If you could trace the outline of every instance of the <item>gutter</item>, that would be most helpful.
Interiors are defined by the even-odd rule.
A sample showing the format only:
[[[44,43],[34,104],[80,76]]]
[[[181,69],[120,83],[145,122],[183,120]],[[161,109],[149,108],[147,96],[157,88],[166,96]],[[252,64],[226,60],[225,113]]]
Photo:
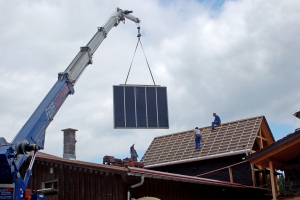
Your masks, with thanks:
[[[127,200],[130,200],[131,195],[130,192],[130,188],[135,188],[141,186],[144,182],[145,175],[143,174],[141,177],[141,182],[136,184],[129,187],[127,194]]]

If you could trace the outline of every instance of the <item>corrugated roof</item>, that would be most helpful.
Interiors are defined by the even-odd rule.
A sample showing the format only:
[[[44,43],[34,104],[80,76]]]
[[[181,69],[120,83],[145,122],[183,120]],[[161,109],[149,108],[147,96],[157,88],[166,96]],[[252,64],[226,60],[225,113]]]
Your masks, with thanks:
[[[184,162],[188,162],[192,159],[199,159],[205,157],[209,158],[214,155],[221,154],[224,156],[240,152],[244,153],[251,150],[253,146],[261,124],[264,119],[267,125],[264,115],[225,123],[223,123],[219,126],[216,126],[215,131],[212,131],[210,126],[200,128],[204,142],[201,150],[195,151],[194,144],[193,129],[191,130],[155,137],[141,160],[145,165],[147,167],[156,166],[159,164],[167,163],[171,164],[179,161]]]

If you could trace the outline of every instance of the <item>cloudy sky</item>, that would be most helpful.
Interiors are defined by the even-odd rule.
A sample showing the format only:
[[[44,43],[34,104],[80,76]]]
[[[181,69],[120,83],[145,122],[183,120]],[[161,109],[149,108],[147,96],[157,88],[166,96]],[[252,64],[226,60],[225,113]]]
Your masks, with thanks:
[[[156,83],[168,87],[168,96],[170,129],[154,130],[129,130],[113,129],[113,116],[112,85],[124,84],[137,40],[136,24],[128,20],[111,31],[93,56],[93,65],[89,65],[75,86],[75,95],[69,96],[47,130],[44,152],[58,156],[63,154],[63,129],[68,128],[78,129],[76,152],[78,160],[101,162],[104,155],[113,155],[118,158],[129,157],[129,147],[135,142],[140,159],[155,136],[188,130],[198,126],[208,126],[213,119],[212,113],[216,112],[224,122],[257,116],[265,115],[276,141],[300,126],[300,121],[292,115],[300,109],[299,65],[300,61],[300,1],[292,0],[275,0],[271,1],[259,0],[216,1],[164,0],[90,0],[80,1],[68,0],[62,1],[25,0],[21,1],[0,1],[0,24],[1,28],[0,39],[0,106],[1,136],[10,142],[22,127],[57,80],[57,73],[64,71],[79,51],[80,46],[85,46],[96,32],[98,27],[102,26],[117,7],[126,10],[133,10],[133,15],[141,20],[142,43]],[[153,84],[141,47],[139,46],[127,84]]]

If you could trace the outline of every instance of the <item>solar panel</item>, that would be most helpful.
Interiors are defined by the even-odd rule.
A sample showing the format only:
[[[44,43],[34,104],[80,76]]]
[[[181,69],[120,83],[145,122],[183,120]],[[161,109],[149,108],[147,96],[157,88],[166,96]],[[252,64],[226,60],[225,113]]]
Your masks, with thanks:
[[[125,129],[137,128],[144,129],[168,129],[169,127],[168,113],[167,94],[167,88],[162,86],[127,85],[121,85],[117,86],[113,86],[114,112],[114,128]]]

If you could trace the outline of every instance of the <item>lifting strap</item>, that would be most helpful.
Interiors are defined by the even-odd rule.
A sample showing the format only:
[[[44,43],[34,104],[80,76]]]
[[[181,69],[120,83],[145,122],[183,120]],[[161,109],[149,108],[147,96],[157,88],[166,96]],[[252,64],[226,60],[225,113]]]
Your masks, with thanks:
[[[129,75],[132,65],[136,52],[138,45],[139,44],[140,44],[143,51],[146,62],[147,62],[148,68],[150,72],[150,74],[152,78],[154,84],[155,86],[155,83],[150,67],[144,51],[140,38],[141,36],[140,31],[140,27],[137,27],[138,31],[138,36],[137,34],[138,40],[134,53],[130,66],[126,79],[125,84],[126,85]]]

